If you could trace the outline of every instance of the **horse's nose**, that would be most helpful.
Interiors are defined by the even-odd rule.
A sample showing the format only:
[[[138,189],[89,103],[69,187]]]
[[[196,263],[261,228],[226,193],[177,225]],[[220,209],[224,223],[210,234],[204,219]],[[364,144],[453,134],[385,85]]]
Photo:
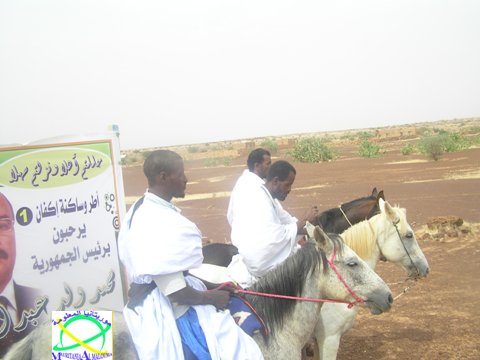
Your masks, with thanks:
[[[388,295],[388,300],[387,298],[388,303],[390,306],[390,307],[392,306],[394,301],[393,296],[391,293]]]

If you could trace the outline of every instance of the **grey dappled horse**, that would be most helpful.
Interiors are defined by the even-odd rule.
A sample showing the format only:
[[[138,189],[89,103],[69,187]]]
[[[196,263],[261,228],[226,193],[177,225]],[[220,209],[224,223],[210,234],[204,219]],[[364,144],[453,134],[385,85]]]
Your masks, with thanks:
[[[334,255],[333,264],[343,279],[357,297],[366,302],[360,305],[368,307],[373,314],[389,311],[393,302],[393,297],[389,288],[368,265],[338,239],[334,237],[330,238],[318,227],[308,224],[309,233],[316,239],[309,241],[291,257],[260,279],[248,290],[282,295],[316,299],[335,299],[339,301],[356,302],[355,297],[345,286],[328,261]],[[242,294],[249,301],[264,320],[269,330],[269,337],[259,334],[253,336],[259,346],[266,360],[274,359],[297,360],[301,358],[301,349],[309,338],[316,324],[323,303],[269,298],[252,295]],[[4,360],[51,359],[51,324],[47,323],[30,333],[25,339],[14,345]],[[114,312],[113,326],[114,334],[113,353],[116,360],[133,360],[138,358],[134,353],[134,347],[123,317],[121,313]],[[341,305],[347,307],[346,303]]]

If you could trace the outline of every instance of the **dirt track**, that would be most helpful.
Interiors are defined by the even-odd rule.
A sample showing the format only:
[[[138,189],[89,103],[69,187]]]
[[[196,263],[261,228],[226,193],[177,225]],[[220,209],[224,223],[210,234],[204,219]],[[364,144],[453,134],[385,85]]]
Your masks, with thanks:
[[[398,299],[390,313],[374,317],[364,311],[360,311],[353,329],[342,339],[338,359],[480,359],[480,229],[469,236],[425,241],[418,239],[431,217],[450,215],[458,216],[478,228],[480,221],[480,147],[466,151],[445,154],[439,162],[426,161],[423,155],[402,156],[399,151],[405,144],[404,140],[384,144],[389,154],[377,159],[364,159],[353,153],[357,147],[340,147],[340,160],[318,164],[302,164],[293,162],[283,153],[273,154],[274,160],[283,159],[292,162],[298,172],[293,190],[284,203],[284,208],[298,218],[307,206],[316,203],[323,211],[356,198],[369,195],[374,187],[385,192],[385,196],[389,203],[407,208],[407,219],[417,234],[417,239],[429,262],[431,273],[427,279],[418,283],[405,295]],[[246,155],[232,160],[228,167],[206,168],[201,160],[185,164],[187,176],[190,182],[187,186],[187,197],[176,203],[186,217],[195,222],[204,235],[204,242],[229,242],[229,228],[226,217],[230,191],[245,167]],[[141,197],[147,186],[141,167],[124,168],[125,196]],[[378,272],[386,282],[395,282],[403,279],[403,273],[389,264],[379,264]],[[400,285],[391,288],[395,296],[403,290]],[[188,197],[198,197],[193,200]]]

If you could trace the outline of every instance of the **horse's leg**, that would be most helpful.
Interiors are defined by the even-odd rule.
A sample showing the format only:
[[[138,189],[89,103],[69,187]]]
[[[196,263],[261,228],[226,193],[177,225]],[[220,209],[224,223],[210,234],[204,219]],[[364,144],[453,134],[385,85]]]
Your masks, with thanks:
[[[306,345],[302,348],[301,355],[301,360],[308,360],[307,354],[306,351]]]
[[[320,352],[318,342],[316,339],[314,342],[314,360],[320,360]]]
[[[323,305],[320,312],[320,316],[315,327],[314,332],[315,337],[317,340],[319,349],[318,353],[321,360],[335,360],[337,355],[338,350],[341,337],[352,328],[357,312],[356,306],[349,310],[344,304],[332,304],[328,303]]]
[[[341,337],[334,335],[336,336],[332,336],[325,339],[321,347],[321,353],[320,358],[323,360],[334,360],[336,359]]]

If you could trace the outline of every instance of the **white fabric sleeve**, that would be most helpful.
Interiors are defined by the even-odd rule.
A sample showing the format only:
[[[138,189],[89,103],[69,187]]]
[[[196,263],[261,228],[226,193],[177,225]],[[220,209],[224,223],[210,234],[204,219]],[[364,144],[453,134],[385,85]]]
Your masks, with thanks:
[[[186,287],[186,283],[182,272],[172,273],[174,274],[163,275],[159,275],[153,276],[153,280],[154,280],[157,286],[165,296],[170,295]]]

